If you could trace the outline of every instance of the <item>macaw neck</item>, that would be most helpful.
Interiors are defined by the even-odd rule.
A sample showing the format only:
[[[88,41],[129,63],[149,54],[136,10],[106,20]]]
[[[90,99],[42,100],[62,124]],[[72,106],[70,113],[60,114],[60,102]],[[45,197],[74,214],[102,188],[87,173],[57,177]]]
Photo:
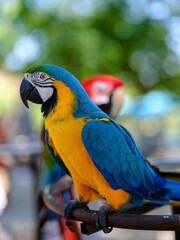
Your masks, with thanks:
[[[80,84],[78,91],[74,92],[67,86],[62,82],[57,80],[55,80],[53,84],[54,87],[56,91],[56,103],[55,103],[53,108],[50,109],[50,111],[46,117],[45,115],[45,121],[46,125],[50,125],[52,121],[62,121],[74,118],[87,117],[85,116],[92,117],[88,115],[90,114],[89,113],[96,111],[96,112],[99,110],[97,106],[91,102],[91,101],[84,90]]]
[[[71,115],[71,117],[73,113],[73,109],[76,102],[75,103],[75,98],[71,90],[63,83],[61,81],[55,80],[53,84],[54,89],[55,87],[56,95],[56,103],[53,108],[50,109],[50,111],[46,117],[46,119],[53,119],[54,121],[59,120],[57,121],[63,120],[67,118]]]

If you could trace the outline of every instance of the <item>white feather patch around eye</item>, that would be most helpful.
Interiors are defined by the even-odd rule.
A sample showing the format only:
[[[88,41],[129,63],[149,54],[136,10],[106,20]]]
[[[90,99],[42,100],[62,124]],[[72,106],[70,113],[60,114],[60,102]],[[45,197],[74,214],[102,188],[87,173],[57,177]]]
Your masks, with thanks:
[[[52,96],[54,90],[52,90],[54,89],[50,87],[46,88],[41,87],[37,86],[36,87],[36,88],[38,91],[44,103],[45,102]]]
[[[24,76],[26,80],[30,82],[34,87],[36,87],[34,83],[31,81],[29,73],[26,73]]]

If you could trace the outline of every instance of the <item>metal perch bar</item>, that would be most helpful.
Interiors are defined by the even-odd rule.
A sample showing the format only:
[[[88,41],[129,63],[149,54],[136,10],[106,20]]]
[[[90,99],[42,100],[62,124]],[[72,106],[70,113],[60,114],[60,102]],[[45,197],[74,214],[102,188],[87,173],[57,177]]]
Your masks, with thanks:
[[[143,230],[148,230],[171,231],[180,231],[180,214],[170,215],[137,215],[141,214],[160,206],[154,204],[146,203],[143,207],[134,209],[130,211],[126,212],[122,214],[112,214],[108,215],[107,220],[108,226],[118,228],[134,229]],[[45,190],[43,195],[43,199],[45,204],[49,209],[62,216],[63,216],[64,212],[65,203],[57,201],[56,194],[61,191],[68,188],[72,184],[72,180],[68,177],[64,177],[59,182],[52,186],[48,186]],[[72,215],[72,219],[83,222],[81,225],[81,229],[82,233],[86,234],[90,234],[100,230],[96,226],[96,219],[97,211],[77,209],[74,209]]]

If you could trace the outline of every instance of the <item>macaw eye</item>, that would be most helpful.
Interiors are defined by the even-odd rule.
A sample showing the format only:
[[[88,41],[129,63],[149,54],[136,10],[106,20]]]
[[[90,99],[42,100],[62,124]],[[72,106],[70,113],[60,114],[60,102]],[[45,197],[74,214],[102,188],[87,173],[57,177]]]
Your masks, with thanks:
[[[40,75],[40,79],[44,80],[46,78],[46,74],[43,73]]]

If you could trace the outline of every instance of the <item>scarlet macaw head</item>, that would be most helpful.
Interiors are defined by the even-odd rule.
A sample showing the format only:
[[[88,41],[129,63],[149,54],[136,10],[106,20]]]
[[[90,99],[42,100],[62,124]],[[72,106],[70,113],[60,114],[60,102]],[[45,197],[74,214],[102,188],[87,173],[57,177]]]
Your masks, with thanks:
[[[122,107],[124,95],[123,86],[123,81],[120,79],[114,76],[106,74],[98,74],[100,75],[91,76],[86,78],[81,81],[82,86],[83,86],[91,100],[102,110],[112,118],[116,117]]]

